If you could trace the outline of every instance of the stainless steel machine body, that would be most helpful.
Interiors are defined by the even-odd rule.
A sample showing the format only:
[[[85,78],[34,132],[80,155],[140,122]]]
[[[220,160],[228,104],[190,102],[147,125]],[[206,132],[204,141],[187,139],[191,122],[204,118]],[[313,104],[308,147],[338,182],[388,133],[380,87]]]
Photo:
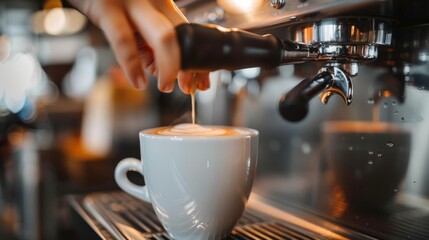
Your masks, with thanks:
[[[328,221],[380,239],[426,239],[429,235],[425,227],[429,222],[428,206],[429,190],[429,152],[427,148],[429,140],[429,112],[425,106],[429,98],[427,90],[429,81],[428,51],[429,18],[426,13],[429,8],[427,1],[329,1],[298,0],[274,1],[256,1],[250,6],[229,4],[225,1],[177,1],[192,22],[218,24],[224,27],[237,27],[260,34],[271,34],[279,38],[303,44],[309,49],[317,49],[317,55],[300,55],[302,63],[293,65],[288,63],[273,70],[262,70],[252,76],[250,69],[234,71],[218,71],[211,76],[215,88],[199,95],[199,120],[205,124],[231,124],[244,125],[258,129],[261,133],[259,176],[255,191],[271,203],[299,208],[307,214],[314,214]],[[392,199],[381,206],[376,204],[378,196],[362,196],[352,200],[347,194],[351,188],[359,192],[354,184],[347,187],[338,182],[338,177],[326,153],[326,138],[322,125],[333,121],[383,123],[396,126],[410,133],[409,158],[405,159],[399,184],[390,190]],[[364,169],[356,166],[349,175],[365,180],[365,173],[378,171],[378,179],[388,179],[388,174],[395,171],[395,159],[389,159],[376,142],[371,142],[365,134],[360,136],[362,143],[355,145],[351,144],[346,147],[350,152],[368,148]],[[282,108],[287,99],[305,103],[306,111],[298,118],[298,122],[285,121]],[[311,98],[319,94],[324,104],[330,96],[337,95],[325,105]],[[360,201],[374,202],[373,206],[354,204]],[[385,146],[399,147],[399,141],[391,143],[387,141]],[[350,154],[350,164],[354,164],[356,154]],[[229,110],[220,110],[214,106],[222,104]],[[290,56],[286,50],[285,59],[297,57],[295,53]],[[383,166],[382,161],[391,161]]]

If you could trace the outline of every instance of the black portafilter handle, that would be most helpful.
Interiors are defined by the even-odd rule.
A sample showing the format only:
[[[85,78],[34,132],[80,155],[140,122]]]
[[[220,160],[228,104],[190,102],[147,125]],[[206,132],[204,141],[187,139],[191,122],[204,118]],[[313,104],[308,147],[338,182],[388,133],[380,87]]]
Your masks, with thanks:
[[[264,35],[260,35],[236,29],[228,29],[213,25],[187,24],[181,24],[176,27],[176,31],[181,53],[181,70],[199,70],[212,71],[221,69],[230,70],[234,70],[252,67],[273,68],[279,66],[283,60],[284,45],[282,41],[270,34]]]
[[[326,88],[327,83],[333,79],[333,77],[331,73],[325,71],[320,73],[313,77],[302,80],[302,81],[286,94],[281,97],[279,103],[279,111],[283,118],[291,122],[296,122],[300,121],[305,118],[309,110],[309,101],[316,95]]]

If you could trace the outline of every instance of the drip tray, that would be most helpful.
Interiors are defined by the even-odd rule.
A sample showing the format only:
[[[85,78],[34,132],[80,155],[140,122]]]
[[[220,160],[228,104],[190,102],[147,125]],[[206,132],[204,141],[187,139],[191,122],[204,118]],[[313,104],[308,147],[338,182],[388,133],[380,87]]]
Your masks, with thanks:
[[[78,200],[70,201],[73,207],[84,219],[98,235],[102,239],[170,239],[159,222],[150,204],[141,201],[123,192],[103,192],[101,193],[92,193]],[[322,239],[324,238],[312,232],[286,221],[281,221],[256,211],[256,210],[247,208],[239,222],[231,233],[227,239],[293,239],[300,240]]]

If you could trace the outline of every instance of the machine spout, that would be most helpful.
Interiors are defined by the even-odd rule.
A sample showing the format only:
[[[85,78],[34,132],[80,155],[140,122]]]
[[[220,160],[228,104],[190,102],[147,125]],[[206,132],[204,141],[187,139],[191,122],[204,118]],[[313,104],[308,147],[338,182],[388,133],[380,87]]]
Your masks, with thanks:
[[[329,72],[333,75],[332,81],[328,82],[329,85],[321,92],[320,99],[323,104],[327,104],[330,97],[335,94],[339,95],[344,101],[346,105],[350,105],[352,101],[353,95],[352,82],[350,76],[338,67],[328,67],[321,70]]]
[[[349,105],[352,101],[353,90],[352,89],[352,83],[351,79],[346,72],[339,67],[335,66],[328,66],[321,69],[321,71],[315,76],[311,78],[305,79],[302,81],[290,91],[280,98],[279,107],[279,111],[284,118],[289,121],[296,122],[301,120],[308,114],[308,102],[317,94],[321,93],[321,99],[322,103],[326,104],[330,96],[337,94],[342,97],[346,104]]]

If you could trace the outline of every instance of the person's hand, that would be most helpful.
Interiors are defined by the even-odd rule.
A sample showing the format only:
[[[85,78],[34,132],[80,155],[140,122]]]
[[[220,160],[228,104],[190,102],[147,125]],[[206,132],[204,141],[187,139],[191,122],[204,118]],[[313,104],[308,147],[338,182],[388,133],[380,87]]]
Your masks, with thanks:
[[[209,88],[209,81],[208,72],[198,72],[180,71],[180,51],[176,36],[175,26],[188,21],[185,18],[172,0],[69,0],[74,6],[84,14],[96,25],[103,31],[111,46],[119,64],[124,71],[131,83],[138,88],[145,88],[147,80],[144,70],[146,70],[153,75],[158,77],[158,87],[161,92],[172,92],[177,77],[180,89],[185,93],[189,93],[196,88],[202,90]]]

